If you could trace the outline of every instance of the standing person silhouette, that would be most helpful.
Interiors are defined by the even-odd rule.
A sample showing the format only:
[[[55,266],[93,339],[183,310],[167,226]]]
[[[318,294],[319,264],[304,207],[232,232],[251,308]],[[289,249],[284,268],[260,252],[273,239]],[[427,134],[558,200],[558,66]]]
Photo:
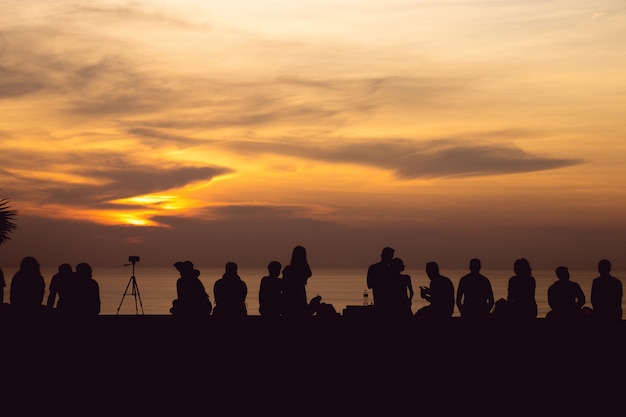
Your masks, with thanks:
[[[532,269],[529,262],[526,258],[519,258],[514,263],[514,269],[515,275],[510,278],[508,284],[508,294],[507,298],[509,303],[509,313],[512,318],[521,319],[532,319],[536,318],[538,312],[535,297],[536,283],[535,279],[532,275]]]
[[[477,319],[481,320],[489,318],[491,310],[494,305],[494,297],[492,287],[489,279],[480,273],[481,267],[481,261],[475,258],[470,260],[469,267],[470,272],[462,277],[459,282],[456,298],[456,304],[462,318]]]
[[[305,317],[309,315],[309,311],[306,290],[306,285],[312,273],[308,263],[306,249],[302,246],[297,246],[293,248],[290,264],[285,267],[282,272],[284,309],[283,314],[287,317]]]
[[[623,289],[621,281],[610,274],[611,269],[611,265],[610,261],[604,259],[598,262],[598,271],[600,275],[592,281],[591,300],[593,311],[593,315],[594,319],[603,320],[621,320],[622,314],[622,305]]]
[[[389,302],[387,294],[386,286],[389,280],[391,263],[395,253],[394,249],[390,247],[386,247],[381,250],[380,261],[369,266],[366,281],[368,289],[372,289],[372,297],[374,305],[384,309]]]
[[[59,311],[63,311],[63,297],[66,291],[72,284],[75,277],[70,264],[64,263],[58,266],[58,271],[52,278],[49,287],[49,294],[47,300],[47,307],[50,309],[54,309],[56,300],[56,307]],[[56,299],[58,295],[58,302]]]
[[[455,301],[454,294],[454,287],[452,281],[447,277],[441,275],[439,271],[439,265],[435,262],[428,262],[426,265],[426,272],[430,282],[430,287],[420,286],[420,293],[421,297],[431,304],[421,308],[415,313],[415,317],[419,319],[448,319],[453,315]]]
[[[279,276],[281,271],[282,266],[280,262],[276,261],[271,261],[268,265],[268,275],[261,278],[259,293],[259,311],[262,317],[277,318],[282,316],[283,290],[282,280]]]
[[[45,286],[45,282],[40,271],[40,266],[37,260],[33,257],[27,256],[22,259],[19,269],[12,278],[10,289],[10,302],[13,309],[25,312],[35,312],[41,309],[44,296]]]
[[[237,273],[238,267],[236,263],[232,262],[227,262],[225,268],[225,272],[222,277],[215,282],[214,287],[215,307],[213,311],[213,316],[221,318],[242,318],[247,316],[247,308],[245,302],[247,294],[247,286]]]
[[[414,294],[410,275],[401,273],[405,270],[405,266],[401,258],[394,258],[391,262],[391,275],[390,277],[393,281],[394,303],[393,310],[397,313],[393,315],[401,318],[412,317],[413,315],[411,308]]]
[[[586,298],[579,284],[570,281],[570,275],[567,267],[563,266],[558,266],[555,271],[558,278],[548,289],[548,302],[551,309],[546,316],[547,319],[568,320],[584,318],[582,308],[586,302]]]

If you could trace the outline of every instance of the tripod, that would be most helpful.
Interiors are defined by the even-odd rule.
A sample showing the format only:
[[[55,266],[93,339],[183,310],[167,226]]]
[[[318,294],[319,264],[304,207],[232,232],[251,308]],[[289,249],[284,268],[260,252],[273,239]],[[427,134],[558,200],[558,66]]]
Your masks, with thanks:
[[[138,300],[141,308],[141,313],[144,314],[143,307],[139,290],[135,276],[135,265],[136,261],[132,259],[130,264],[125,264],[124,266],[132,265],[132,274],[123,295],[120,303],[117,310],[118,315],[123,302],[126,295],[129,294],[129,287],[132,286],[130,294],[134,296],[136,314],[139,314],[138,305]]]

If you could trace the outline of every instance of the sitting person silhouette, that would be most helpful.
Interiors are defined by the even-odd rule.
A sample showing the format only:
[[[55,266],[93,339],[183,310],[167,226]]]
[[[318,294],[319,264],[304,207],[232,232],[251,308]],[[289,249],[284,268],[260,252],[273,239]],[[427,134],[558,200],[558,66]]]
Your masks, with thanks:
[[[283,300],[282,298],[283,292],[282,279],[279,277],[282,266],[280,262],[276,261],[271,261],[268,265],[268,275],[261,279],[259,291],[259,311],[262,317],[273,318],[282,317]]]
[[[173,301],[173,305],[169,312],[176,316],[207,316],[211,314],[213,308],[209,296],[206,292],[205,288],[199,278],[200,272],[196,269],[191,261],[175,262],[174,267],[179,271],[180,275],[176,283],[177,293],[177,299]]]
[[[22,312],[37,312],[42,310],[43,306],[42,304],[45,290],[45,282],[40,270],[40,266],[37,260],[33,257],[27,256],[22,259],[19,269],[12,278],[10,289],[10,302],[12,310]]]
[[[435,262],[428,262],[426,265],[426,271],[427,275],[430,280],[430,287],[420,286],[420,296],[431,304],[421,308],[415,313],[415,317],[419,319],[448,319],[453,315],[455,301],[454,296],[454,287],[452,281],[447,277],[441,275],[439,271],[439,265]]]
[[[58,271],[52,278],[49,287],[49,294],[47,300],[47,307],[51,309],[55,308],[55,301],[56,303],[56,307],[59,311],[63,310],[64,295],[67,288],[71,286],[75,278],[74,273],[70,264],[64,263],[58,266]]]
[[[237,272],[238,267],[236,263],[232,262],[227,262],[225,268],[225,272],[222,277],[216,281],[214,285],[215,307],[213,312],[213,316],[223,318],[242,318],[247,316],[247,309],[245,301],[247,294],[247,286],[244,281],[240,278]]]
[[[475,258],[470,260],[469,266],[470,272],[462,277],[459,281],[456,298],[456,304],[462,318],[483,320],[489,318],[491,310],[494,305],[494,297],[492,287],[489,279],[480,273],[481,267],[481,261]]]
[[[508,292],[507,299],[509,304],[508,309],[512,318],[521,319],[532,319],[536,318],[538,312],[535,297],[536,283],[535,279],[532,275],[532,269],[529,262],[526,258],[519,258],[514,263],[514,269],[515,275],[510,278],[508,284]]]
[[[621,320],[622,314],[622,304],[623,290],[621,281],[610,274],[611,268],[611,262],[605,259],[598,262],[598,271],[600,275],[592,281],[591,300],[593,311],[592,318],[599,320]]]
[[[333,305],[321,301],[322,297],[318,295],[312,298],[308,305],[310,315],[323,318],[335,317],[339,316],[335,309]]]
[[[79,317],[91,317],[99,315],[101,306],[99,286],[92,276],[92,269],[90,265],[86,263],[79,263],[76,267],[76,271],[68,281],[68,283],[63,290],[62,303],[58,308],[59,313]]]
[[[575,282],[570,281],[570,275],[567,267],[559,266],[555,271],[558,278],[548,289],[548,302],[551,309],[546,315],[547,319],[567,320],[580,319],[584,317],[582,308],[587,300],[579,284]]]

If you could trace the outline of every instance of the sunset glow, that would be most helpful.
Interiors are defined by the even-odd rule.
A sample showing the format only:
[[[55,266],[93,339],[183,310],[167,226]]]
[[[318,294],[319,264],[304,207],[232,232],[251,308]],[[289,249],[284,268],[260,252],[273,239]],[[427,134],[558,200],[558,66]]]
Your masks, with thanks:
[[[396,246],[408,265],[434,259],[462,264],[475,255],[510,266],[513,257],[526,256],[550,263],[595,262],[598,257],[623,257],[626,232],[626,126],[624,122],[626,103],[626,6],[619,0],[522,2],[448,1],[231,1],[226,4],[195,1],[3,1],[0,23],[0,197],[8,197],[21,215],[13,238],[1,251],[12,262],[28,253],[35,232],[27,225],[64,221],[84,234],[60,245],[120,257],[118,251],[130,251],[170,263],[156,243],[165,242],[188,256],[214,253],[218,264],[231,253],[240,256],[264,243],[268,245],[248,261],[265,264],[274,256],[286,256],[293,244],[302,244],[319,253],[320,262],[361,264],[387,245]],[[33,254],[54,264],[61,253]],[[340,253],[357,241],[358,257]],[[90,241],[113,245],[89,248]]]

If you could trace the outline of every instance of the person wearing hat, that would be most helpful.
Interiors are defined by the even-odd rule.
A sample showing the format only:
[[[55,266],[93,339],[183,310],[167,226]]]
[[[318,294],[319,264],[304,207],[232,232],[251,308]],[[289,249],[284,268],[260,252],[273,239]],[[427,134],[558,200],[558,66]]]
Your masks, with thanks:
[[[196,269],[191,261],[187,261],[174,263],[174,267],[179,271],[180,277],[177,281],[176,285],[177,289],[177,299],[173,301],[173,305],[170,311],[172,314],[181,316],[194,315],[210,315],[212,311],[212,304],[203,284],[199,279],[200,271]]]

